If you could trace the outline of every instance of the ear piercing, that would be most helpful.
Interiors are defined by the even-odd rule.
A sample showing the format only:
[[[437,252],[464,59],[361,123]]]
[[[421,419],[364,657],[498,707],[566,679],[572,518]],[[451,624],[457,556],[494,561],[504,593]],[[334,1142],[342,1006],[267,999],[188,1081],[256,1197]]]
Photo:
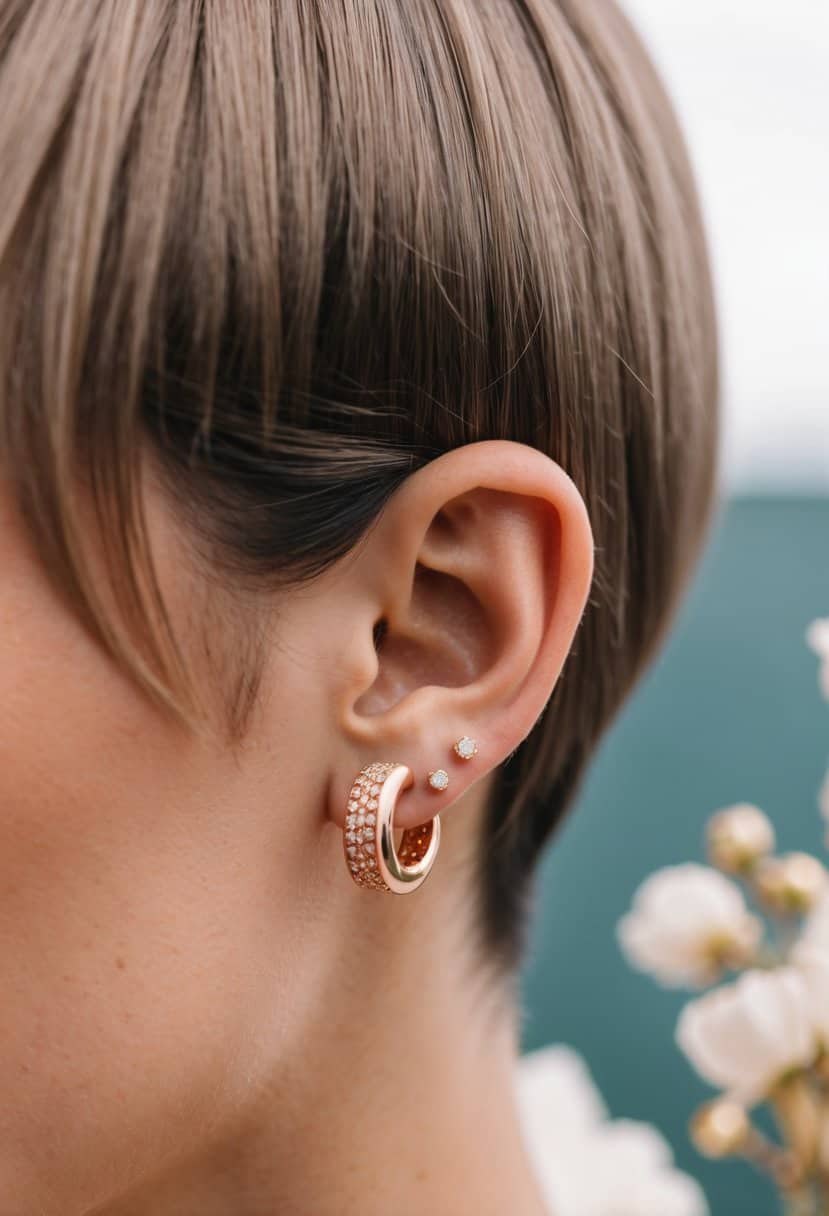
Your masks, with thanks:
[[[375,762],[364,767],[356,777],[349,796],[343,840],[346,864],[355,883],[364,888],[399,894],[412,892],[425,881],[433,865],[440,843],[440,819],[437,814],[429,821],[403,831],[400,844],[396,846],[394,836],[394,814],[400,792],[413,784],[414,774],[408,766],[399,762]]]
[[[426,822],[403,831],[399,845],[394,842],[394,814],[399,795],[414,782],[414,774],[408,766],[400,762],[375,762],[364,767],[356,777],[349,794],[343,836],[345,861],[354,882],[361,887],[399,894],[411,892],[421,885],[431,870],[439,847],[441,826],[438,814]],[[478,752],[476,740],[464,736],[454,744],[454,752],[465,761]],[[437,791],[445,790],[450,779],[445,769],[438,769],[428,773],[428,784]]]
[[[477,742],[468,736],[462,736],[454,745],[454,752],[462,759],[467,760],[472,758],[478,751]]]
[[[477,742],[469,736],[463,736],[453,744],[453,749],[460,758],[466,760],[471,759],[478,751]],[[434,789],[441,791],[447,788],[449,780],[449,776],[445,769],[440,768],[428,773],[428,783]]]

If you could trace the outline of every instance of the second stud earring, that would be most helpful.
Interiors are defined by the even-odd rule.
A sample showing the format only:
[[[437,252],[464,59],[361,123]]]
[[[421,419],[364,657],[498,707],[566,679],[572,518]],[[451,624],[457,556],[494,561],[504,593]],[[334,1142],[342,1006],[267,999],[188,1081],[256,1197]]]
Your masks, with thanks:
[[[460,758],[465,760],[470,759],[478,752],[477,742],[469,736],[462,736],[454,745],[454,751]]]

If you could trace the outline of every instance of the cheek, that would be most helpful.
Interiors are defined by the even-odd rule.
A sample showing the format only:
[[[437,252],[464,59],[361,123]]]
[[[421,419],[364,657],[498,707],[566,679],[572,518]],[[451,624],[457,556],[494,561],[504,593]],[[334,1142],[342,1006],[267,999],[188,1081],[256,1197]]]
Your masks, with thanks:
[[[7,561],[0,579],[0,977],[3,987],[0,1017],[0,1211],[81,1211],[123,1187],[176,1147],[170,1136],[180,1136],[182,1150],[242,1098],[233,1075],[252,1075],[256,1062],[239,1058],[259,1006],[275,1021],[275,998],[297,979],[291,972],[297,942],[281,956],[274,925],[290,900],[290,855],[303,847],[301,840],[267,840],[272,807],[259,813],[243,774],[219,755],[212,761],[151,708],[104,658],[31,571]],[[274,965],[263,977],[263,959]]]

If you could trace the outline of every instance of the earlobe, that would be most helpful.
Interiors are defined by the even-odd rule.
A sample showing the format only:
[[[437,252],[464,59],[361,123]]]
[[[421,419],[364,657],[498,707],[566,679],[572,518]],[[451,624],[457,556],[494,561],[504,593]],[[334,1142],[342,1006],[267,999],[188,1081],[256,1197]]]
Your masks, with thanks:
[[[592,534],[582,496],[562,468],[540,451],[511,441],[484,441],[452,450],[410,476],[389,502],[350,575],[365,582],[363,601],[372,609],[363,626],[373,631],[378,615],[386,622],[371,686],[340,688],[339,722],[350,763],[340,786],[343,797],[361,763],[398,759],[412,767],[416,783],[399,799],[398,826],[412,827],[448,807],[475,781],[499,765],[529,733],[549,699],[573,641],[589,594],[593,568]],[[467,761],[450,749],[465,734],[478,740],[477,749]],[[429,786],[429,772],[447,771],[448,783]]]

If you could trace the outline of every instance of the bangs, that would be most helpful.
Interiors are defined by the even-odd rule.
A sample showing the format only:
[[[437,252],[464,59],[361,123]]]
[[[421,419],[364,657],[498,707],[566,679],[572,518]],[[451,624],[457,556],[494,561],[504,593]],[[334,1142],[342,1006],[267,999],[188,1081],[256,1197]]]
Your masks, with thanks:
[[[182,524],[196,567],[231,596],[311,579],[352,550],[402,481],[417,467],[458,445],[496,437],[530,444],[562,464],[584,497],[596,541],[596,577],[577,646],[553,694],[551,709],[499,775],[489,816],[486,903],[494,935],[509,939],[517,920],[515,884],[569,803],[588,757],[667,628],[707,529],[716,474],[717,404],[716,326],[705,240],[693,178],[669,101],[640,43],[611,0],[434,0],[403,5],[391,0],[251,0],[231,5],[203,0],[8,0],[0,16],[0,457],[47,571],[92,633],[159,703],[194,724],[204,701],[160,591],[146,520],[144,476],[157,477]],[[245,672],[243,704],[250,709],[257,680]],[[239,644],[240,665],[259,649]]]

